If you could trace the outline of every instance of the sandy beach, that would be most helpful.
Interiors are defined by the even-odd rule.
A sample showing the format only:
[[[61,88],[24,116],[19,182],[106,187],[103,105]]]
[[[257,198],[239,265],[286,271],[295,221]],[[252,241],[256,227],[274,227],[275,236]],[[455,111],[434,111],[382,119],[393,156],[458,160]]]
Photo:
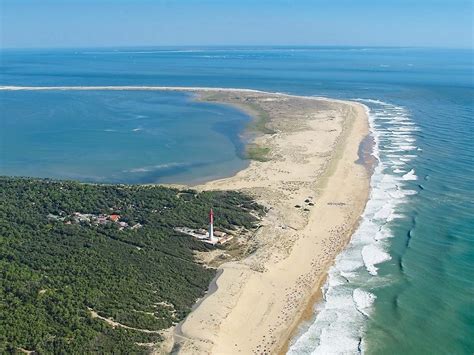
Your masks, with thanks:
[[[242,260],[223,263],[207,297],[199,302],[191,313],[174,331],[170,330],[164,334],[167,340],[159,349],[185,354],[257,354],[284,353],[299,324],[312,314],[312,308],[321,296],[320,290],[329,268],[340,251],[349,241],[367,201],[369,190],[370,169],[360,163],[360,147],[369,130],[365,107],[357,103],[322,98],[304,97],[245,89],[227,89],[180,87],[133,87],[125,86],[69,87],[13,87],[3,86],[0,90],[146,90],[181,91],[195,94],[198,100],[233,105],[253,116],[255,121],[249,126],[249,155],[254,158],[248,167],[231,177],[213,181],[194,187],[199,190],[238,190],[246,193],[270,209],[257,232],[248,242],[253,252]]]
[[[214,181],[195,187],[199,189],[231,189],[245,192],[270,209],[252,241],[256,250],[243,260],[221,264],[215,288],[184,321],[175,334],[175,351],[184,354],[260,354],[284,352],[299,323],[311,313],[312,306],[317,299],[328,269],[337,255],[349,240],[367,201],[369,190],[369,169],[357,162],[360,143],[368,133],[368,121],[364,106],[355,103],[332,100],[248,91],[197,91],[200,100],[220,102],[236,106],[261,119],[256,130],[265,133],[259,133],[252,143],[261,161],[252,161],[249,167],[232,177]]]

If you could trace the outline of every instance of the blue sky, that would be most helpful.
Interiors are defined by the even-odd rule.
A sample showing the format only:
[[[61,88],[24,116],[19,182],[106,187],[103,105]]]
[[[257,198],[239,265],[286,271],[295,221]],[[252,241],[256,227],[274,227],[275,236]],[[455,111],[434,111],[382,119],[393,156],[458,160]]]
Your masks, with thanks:
[[[2,48],[61,47],[90,47],[184,45],[345,45],[368,46],[419,46],[473,48],[473,0],[198,0],[0,0],[0,39]]]

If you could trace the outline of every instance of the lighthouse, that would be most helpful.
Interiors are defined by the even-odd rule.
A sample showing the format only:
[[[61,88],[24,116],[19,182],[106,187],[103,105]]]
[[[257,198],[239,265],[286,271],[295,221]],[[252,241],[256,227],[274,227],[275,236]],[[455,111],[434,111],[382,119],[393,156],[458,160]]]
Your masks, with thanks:
[[[209,215],[209,223],[208,236],[209,240],[213,243],[215,243],[217,242],[217,238],[214,237],[214,230],[213,225],[214,217],[213,210],[211,207]]]

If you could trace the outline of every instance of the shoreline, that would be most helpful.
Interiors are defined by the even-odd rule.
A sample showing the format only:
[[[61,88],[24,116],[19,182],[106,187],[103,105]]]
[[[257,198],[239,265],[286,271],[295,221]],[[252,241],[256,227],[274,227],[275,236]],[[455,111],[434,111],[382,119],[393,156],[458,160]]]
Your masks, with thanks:
[[[280,355],[286,354],[292,344],[292,342],[296,337],[301,326],[306,322],[308,322],[315,317],[316,312],[315,307],[323,302],[323,293],[322,289],[328,280],[328,272],[330,267],[334,265],[334,259],[332,262],[328,264],[324,275],[317,284],[314,285],[313,290],[305,307],[298,318],[293,323],[290,328],[289,336],[282,342],[280,347],[277,349],[276,353]],[[348,238],[345,240],[345,244],[341,246],[337,252],[336,257],[342,252],[351,240],[354,233],[360,225],[362,216],[360,216],[357,222],[348,234]]]
[[[299,315],[290,326],[288,336],[280,342],[280,346],[275,349],[275,353],[282,355],[286,354],[304,322],[308,322],[315,317],[316,312],[315,307],[323,302],[323,288],[327,281],[328,277],[328,271],[333,264],[334,266],[335,258],[329,261],[322,276],[319,280],[313,287],[306,302],[306,306],[302,309]],[[358,158],[354,163],[362,165],[367,170],[369,182],[374,170],[376,162],[371,154],[374,143],[370,131],[361,140],[358,147]],[[370,185],[361,214],[350,230],[346,234],[344,243],[336,250],[335,257],[337,257],[346,247],[351,240],[352,236],[359,227],[362,220],[362,212],[364,211],[369,199]],[[366,111],[368,123],[368,109],[364,107]]]
[[[336,257],[347,244],[358,225],[369,195],[370,168],[361,162],[362,144],[369,134],[367,114],[363,105],[346,101],[281,94],[246,92],[245,101],[250,96],[260,96],[255,100],[294,100],[296,104],[312,102],[318,105],[350,109],[339,116],[341,129],[337,137],[332,137],[334,146],[318,166],[318,174],[311,174],[314,195],[320,198],[325,194],[328,201],[332,199],[333,185],[334,175],[349,167],[340,165],[342,159],[359,176],[357,201],[347,223],[337,236],[337,241],[329,236],[321,241],[331,243],[324,262],[316,262],[306,255],[305,260],[314,265],[302,270],[314,274],[305,282],[301,280],[302,272],[289,280],[305,284],[298,289],[302,295],[293,299],[294,305],[289,311],[287,300],[277,296],[275,291],[284,292],[289,289],[275,286],[266,291],[265,281],[277,282],[274,275],[265,280],[265,274],[281,267],[281,263],[298,255],[291,251],[301,238],[283,242],[288,249],[285,256],[278,255],[278,246],[267,240],[268,235],[275,231],[274,222],[289,222],[286,229],[304,233],[304,238],[310,238],[305,227],[311,225],[310,232],[315,234],[317,228],[309,213],[298,221],[296,226],[291,226],[291,217],[281,215],[282,211],[292,214],[294,207],[292,203],[282,208],[266,194],[274,193],[272,184],[258,183],[269,179],[265,176],[254,174],[258,171],[270,173],[281,157],[275,159],[275,148],[269,140],[280,141],[285,132],[277,118],[271,111],[269,122],[271,129],[278,127],[273,134],[258,134],[254,140],[257,145],[270,144],[270,156],[268,161],[251,161],[247,168],[230,177],[212,181],[193,187],[199,190],[222,189],[239,190],[250,194],[259,202],[270,207],[270,216],[265,217],[267,223],[257,239],[265,245],[259,245],[255,254],[237,262],[228,262],[219,267],[220,277],[216,280],[217,290],[200,301],[200,305],[182,323],[183,338],[178,343],[177,353],[284,353],[302,322],[314,315],[313,307],[322,297],[321,288]],[[240,101],[243,97],[231,97],[235,92],[217,91],[222,97],[212,99],[213,102],[229,104],[242,110],[246,105]],[[305,107],[303,117],[296,119],[290,115],[291,125],[300,124],[307,125],[307,115],[313,108],[309,111]],[[262,309],[270,304],[270,309],[258,314],[247,312],[254,303],[261,303]],[[286,321],[279,321],[275,315],[282,311],[286,314]],[[305,127],[303,136],[310,138],[312,132]],[[280,115],[291,114],[292,110],[279,110]],[[297,163],[296,169],[306,165],[304,161]],[[311,243],[304,242],[304,249],[311,247]],[[263,261],[258,259],[261,254],[270,254],[263,257]],[[322,113],[321,118],[327,119],[327,113]],[[321,210],[328,210],[327,206],[321,206]],[[243,111],[251,115],[251,109]],[[287,279],[280,278],[284,285]],[[294,144],[295,140],[284,142]],[[274,216],[276,209],[280,215]],[[285,181],[291,185],[294,181]],[[203,100],[201,92],[199,100]],[[335,128],[325,130],[331,132]],[[246,324],[245,330],[241,325]]]
[[[253,241],[256,251],[241,260],[222,264],[214,281],[214,289],[196,303],[188,317],[169,333],[175,340],[168,339],[168,345],[179,353],[202,353],[206,354],[235,353],[284,353],[302,322],[313,315],[313,307],[322,296],[321,288],[336,257],[348,243],[359,222],[369,196],[370,171],[360,163],[363,142],[369,133],[368,117],[364,106],[355,102],[242,89],[182,87],[127,86],[55,87],[22,87],[0,86],[0,90],[145,90],[190,92],[196,94],[196,100],[234,106],[251,116],[253,122],[264,121],[251,127],[252,143],[261,159],[251,161],[249,165],[232,176],[195,185],[184,185],[200,190],[237,190],[248,194],[270,209]]]

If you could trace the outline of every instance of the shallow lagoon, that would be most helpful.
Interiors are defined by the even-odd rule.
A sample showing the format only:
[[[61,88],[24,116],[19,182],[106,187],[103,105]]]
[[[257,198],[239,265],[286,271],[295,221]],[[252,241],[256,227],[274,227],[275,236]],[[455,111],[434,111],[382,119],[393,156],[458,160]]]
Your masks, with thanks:
[[[240,135],[249,119],[245,114],[231,107],[195,101],[191,95],[177,92],[113,91],[80,91],[16,92],[2,91],[0,95],[0,109],[2,113],[2,136],[0,174],[6,175],[46,177],[78,180],[90,182],[127,183],[184,182],[191,183],[230,175],[246,166],[248,162],[242,158],[243,146]]]

